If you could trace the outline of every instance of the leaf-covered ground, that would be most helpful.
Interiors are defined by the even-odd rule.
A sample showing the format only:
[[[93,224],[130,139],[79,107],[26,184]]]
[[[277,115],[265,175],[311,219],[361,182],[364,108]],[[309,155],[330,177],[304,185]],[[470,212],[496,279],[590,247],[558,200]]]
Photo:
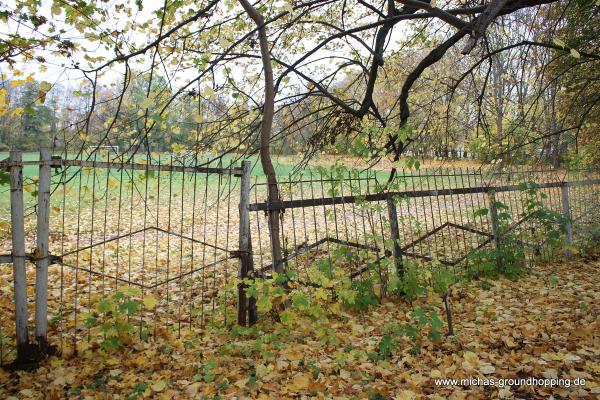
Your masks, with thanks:
[[[167,399],[204,398],[395,398],[399,399],[428,398],[478,399],[487,398],[600,398],[600,260],[588,258],[566,263],[537,266],[532,273],[517,281],[502,279],[483,284],[480,280],[454,286],[451,298],[457,335],[432,344],[423,332],[416,343],[406,337],[395,341],[386,360],[373,359],[372,354],[378,350],[385,329],[409,319],[408,312],[418,306],[391,299],[363,314],[342,313],[325,324],[304,322],[289,330],[268,321],[261,324],[258,330],[237,333],[218,332],[202,335],[190,332],[180,338],[164,336],[156,342],[131,344],[116,352],[107,354],[92,348],[68,359],[52,357],[32,372],[0,372],[0,398],[163,398]],[[545,379],[585,379],[585,386],[557,387],[530,386],[436,385],[435,378],[478,379],[536,378]],[[420,302],[438,305],[440,316],[444,313],[438,298],[431,297]]]

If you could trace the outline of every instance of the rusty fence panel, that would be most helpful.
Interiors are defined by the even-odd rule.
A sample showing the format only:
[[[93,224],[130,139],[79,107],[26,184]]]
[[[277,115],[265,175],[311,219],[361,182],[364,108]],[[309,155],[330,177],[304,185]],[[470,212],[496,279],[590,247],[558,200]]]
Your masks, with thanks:
[[[25,178],[24,217],[13,209],[12,233],[22,238],[23,246],[4,246],[1,262],[17,262],[17,288],[30,281],[28,299],[17,303],[26,313],[18,316],[20,330],[19,343],[29,343],[30,316],[36,315],[35,336],[66,354],[74,353],[101,336],[100,328],[106,317],[98,308],[99,303],[117,293],[123,293],[122,306],[139,308],[128,320],[139,334],[148,339],[162,335],[181,335],[184,330],[195,334],[214,327],[228,327],[236,322],[238,295],[234,282],[238,276],[240,179],[245,171],[238,167],[223,166],[222,162],[210,164],[199,158],[184,160],[171,156],[116,156],[98,152],[73,159],[55,157],[35,161],[13,158],[0,162],[2,167],[15,171],[15,177],[24,167],[39,176]],[[16,359],[15,309],[9,317],[3,309],[0,321],[0,363],[6,364]],[[1,281],[3,292],[15,296],[11,284]],[[34,281],[40,286],[46,281],[46,291],[35,289]],[[47,311],[47,327],[39,321]],[[50,183],[45,180],[48,169],[52,170]],[[26,216],[37,216],[38,226]],[[18,228],[18,221],[24,222],[23,233]],[[39,250],[25,255],[25,249],[35,249]],[[129,298],[136,300],[136,306],[126,302]]]

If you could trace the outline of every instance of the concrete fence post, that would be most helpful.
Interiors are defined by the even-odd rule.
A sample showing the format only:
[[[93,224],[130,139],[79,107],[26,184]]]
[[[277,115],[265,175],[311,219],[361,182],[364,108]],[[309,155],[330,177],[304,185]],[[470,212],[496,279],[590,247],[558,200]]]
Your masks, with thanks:
[[[52,152],[50,148],[42,148],[40,151],[40,158],[37,215],[37,247],[35,253],[36,262],[35,309],[35,335],[40,352],[46,353],[48,347],[47,332],[48,279],[49,251],[49,225],[50,203],[51,177],[51,169],[50,164],[52,156]]]
[[[12,149],[9,156],[10,168],[10,184],[11,220],[12,242],[12,257],[14,281],[15,320],[16,328],[17,352],[17,363],[26,362],[30,357],[30,350],[28,330],[28,315],[26,269],[25,264],[26,259],[25,246],[24,219],[23,184],[23,177],[22,154],[20,150]]]
[[[249,206],[250,176],[251,162],[246,160],[242,162],[242,174],[240,188],[239,219],[239,263],[238,276],[241,281],[251,275],[252,263],[250,229]],[[247,324],[250,311],[248,297],[245,291],[246,285],[242,282],[238,283],[238,295],[237,318],[238,324],[243,326]]]

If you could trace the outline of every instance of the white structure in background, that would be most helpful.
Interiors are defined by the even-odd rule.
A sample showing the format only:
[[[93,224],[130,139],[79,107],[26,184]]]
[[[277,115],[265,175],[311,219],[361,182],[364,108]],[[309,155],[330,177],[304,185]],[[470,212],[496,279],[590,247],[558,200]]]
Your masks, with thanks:
[[[113,153],[118,156],[120,155],[119,148],[119,146],[115,146],[103,145],[101,146],[91,146],[89,147],[90,151],[90,153],[99,152],[103,150],[107,151],[109,154]]]
[[[466,147],[462,146],[458,146],[452,150],[439,151],[428,149],[430,150],[417,150],[410,148],[405,151],[404,155],[415,157],[421,157],[431,159],[444,158],[467,159],[473,159],[473,153],[469,151]]]

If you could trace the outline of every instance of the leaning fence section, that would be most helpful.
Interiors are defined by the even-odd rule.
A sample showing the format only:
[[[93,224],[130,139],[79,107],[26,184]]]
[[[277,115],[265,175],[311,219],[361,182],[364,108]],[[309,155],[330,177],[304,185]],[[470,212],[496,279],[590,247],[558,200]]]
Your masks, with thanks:
[[[532,214],[535,203],[545,210],[566,217],[567,243],[581,236],[600,223],[597,219],[599,180],[598,171],[528,170],[523,169],[501,170],[438,168],[434,170],[399,171],[391,178],[389,173],[370,171],[331,171],[283,177],[279,179],[282,201],[276,205],[258,200],[266,197],[266,184],[256,179],[251,196],[256,200],[250,206],[252,214],[254,261],[260,274],[270,272],[273,261],[269,253],[269,236],[264,228],[266,211],[276,209],[281,211],[281,239],[284,250],[283,261],[288,270],[294,270],[303,279],[309,279],[308,269],[320,260],[329,260],[335,250],[343,249],[370,254],[370,258],[357,258],[357,263],[346,265],[352,277],[366,271],[365,261],[377,261],[385,257],[417,261],[421,265],[455,268],[467,266],[477,251],[494,247],[500,230],[508,233],[523,249],[527,261],[550,256],[546,230]]]

